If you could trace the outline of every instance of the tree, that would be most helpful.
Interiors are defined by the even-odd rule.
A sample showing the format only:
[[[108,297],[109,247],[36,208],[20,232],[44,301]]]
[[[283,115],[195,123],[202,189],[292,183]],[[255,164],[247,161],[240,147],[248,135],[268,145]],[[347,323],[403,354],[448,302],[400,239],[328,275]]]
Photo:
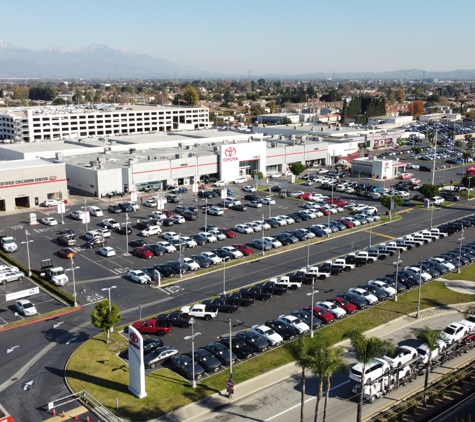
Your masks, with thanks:
[[[286,117],[284,117],[282,121],[282,124],[289,125],[287,124],[292,124],[292,120],[290,118]]]
[[[301,368],[301,404],[300,421],[303,422],[304,420],[304,407],[305,399],[306,377],[305,373],[307,369],[311,367],[313,360],[312,356],[313,352],[311,343],[312,339],[309,337],[300,337],[298,340],[288,344],[288,350],[290,354],[295,361],[296,365]]]
[[[427,138],[429,143],[433,143],[434,141],[435,135],[436,134],[430,131],[426,131],[425,134]]]
[[[290,165],[290,170],[294,175],[298,176],[307,168],[300,162],[295,162]]]
[[[185,87],[183,97],[187,104],[191,106],[194,106],[198,104],[199,96],[195,88],[188,84]]]
[[[394,203],[394,209],[398,207],[402,204],[403,200],[402,198],[398,196],[393,196],[385,195],[381,197],[380,201],[381,205],[390,210],[391,206],[391,199]]]
[[[466,160],[470,158],[471,158],[472,154],[471,156],[471,152],[467,151],[463,152],[463,158]]]
[[[315,375],[319,377],[319,386],[314,418],[314,422],[317,422],[318,418],[320,402],[323,396],[323,383],[326,379],[326,391],[323,418],[323,422],[325,422],[328,399],[331,385],[330,382],[333,373],[345,369],[347,366],[346,362],[343,357],[345,350],[342,346],[331,347],[325,344],[318,343],[312,351],[312,356],[310,369]]]
[[[466,147],[469,149],[473,149],[474,147],[474,143],[471,139],[473,138],[469,137],[471,138],[467,141]]]
[[[415,154],[421,154],[422,150],[422,148],[418,146],[414,146],[412,149]]]
[[[421,194],[425,197],[430,199],[439,194],[439,186],[434,185],[430,184],[423,184],[418,191]]]
[[[464,176],[461,181],[461,184],[465,187],[470,189],[475,188],[475,176],[469,177],[471,176]]]
[[[408,107],[409,114],[415,117],[417,117],[421,115],[423,113],[424,109],[424,103],[420,100],[415,100],[415,101],[409,104]]]
[[[406,93],[404,89],[402,88],[398,88],[395,93],[395,98],[398,102],[398,103],[402,104],[404,101],[406,97]]]
[[[348,332],[345,336],[349,338],[357,360],[363,365],[363,369],[361,373],[361,383],[360,394],[357,411],[357,422],[361,422],[362,418],[362,410],[364,399],[364,393],[365,389],[363,388],[366,382],[365,375],[366,368],[369,363],[376,358],[391,352],[395,349],[394,345],[390,342],[386,340],[382,340],[376,337],[366,337],[361,329],[355,328]]]
[[[454,142],[455,147],[459,148],[462,147],[462,142],[459,140],[458,140]]]
[[[398,146],[402,146],[406,144],[406,140],[404,139],[398,138],[396,142]]]
[[[416,331],[415,336],[418,340],[427,345],[428,349],[429,358],[427,362],[425,374],[424,389],[424,397],[423,402],[425,407],[427,404],[427,390],[429,378],[429,373],[431,369],[432,363],[432,353],[438,346],[438,341],[440,337],[440,330],[433,330],[426,326],[424,329],[420,329]]]
[[[119,313],[120,311],[117,305],[113,304],[110,311],[109,309],[110,305],[108,299],[97,303],[91,315],[91,323],[102,331],[107,331],[107,338],[106,342],[109,343],[109,337],[110,329],[112,328],[120,321],[122,317]]]

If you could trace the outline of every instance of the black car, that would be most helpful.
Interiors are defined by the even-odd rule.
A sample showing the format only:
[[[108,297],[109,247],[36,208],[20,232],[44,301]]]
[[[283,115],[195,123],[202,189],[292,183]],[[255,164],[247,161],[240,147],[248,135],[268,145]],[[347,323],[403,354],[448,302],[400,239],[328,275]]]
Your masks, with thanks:
[[[397,279],[398,283],[402,283],[404,285],[409,289],[411,289],[415,287],[418,283],[413,280],[412,279],[407,277],[406,274],[399,270]],[[395,279],[396,279],[396,275],[394,272],[393,274],[389,274],[385,276],[387,277],[391,277]]]
[[[293,243],[291,241],[290,238],[286,235],[282,234],[278,234],[273,237],[280,242],[283,246],[286,246]]]
[[[336,297],[342,298],[350,303],[354,304],[360,311],[360,309],[364,309],[368,306],[366,300],[358,298],[358,297],[351,295],[346,294],[342,293],[344,294],[338,294]]]
[[[118,205],[123,212],[133,212],[134,210],[134,209],[130,204],[126,203],[119,203]]]
[[[426,166],[419,166],[419,170],[422,171],[426,172],[430,172],[433,170],[430,167]]]
[[[250,305],[255,303],[255,299],[253,298],[248,297],[244,297],[241,292],[232,292],[234,293],[226,294],[222,294],[219,296],[223,299],[228,303],[245,307],[247,307]]]
[[[146,240],[142,239],[134,239],[129,242],[129,244],[130,246],[135,247],[145,246],[147,245]]]
[[[449,271],[447,267],[439,263],[435,262],[428,262],[426,261],[422,263],[433,268],[438,271],[440,275],[444,275],[445,274]]]
[[[296,214],[304,221],[306,221],[311,219],[310,216],[302,211],[300,211]]]
[[[270,225],[272,229],[273,228],[276,228],[280,227],[279,221],[278,223],[277,220],[271,219],[266,219],[265,222],[266,223]]]
[[[170,244],[174,246],[178,251],[182,251],[188,248],[188,244],[182,239],[178,238],[179,239],[170,239]]]
[[[266,293],[271,293],[269,294],[280,296],[285,293],[287,292],[287,287],[286,287],[279,285],[272,281],[270,281],[263,283],[259,283],[254,286],[255,287],[261,290]]]
[[[426,263],[421,263],[420,265],[423,271],[430,274],[433,278],[436,278],[442,274],[431,265],[430,265]]]
[[[216,358],[220,360],[223,365],[229,365],[232,360],[233,364],[237,358],[236,354],[229,350],[224,344],[218,342],[214,342],[206,345],[204,348],[209,352]]]
[[[230,345],[233,352],[237,355],[239,359],[245,359],[251,357],[254,353],[253,348],[245,342],[239,338],[232,336],[231,346],[230,341],[229,337],[222,337],[220,341],[225,346],[229,349]]]
[[[244,200],[251,201],[258,201],[260,200],[258,196],[254,194],[248,194],[244,195]]]
[[[296,317],[307,324],[310,328],[311,325],[312,317],[311,313],[304,310],[297,310],[291,312],[291,315]],[[321,319],[314,315],[313,318],[313,329],[317,329],[318,328],[322,325],[323,321]]]
[[[204,348],[199,348],[194,350],[194,358],[197,363],[207,372],[217,372],[221,367],[221,361],[212,355],[209,351]],[[192,354],[192,350],[188,354],[191,358]]]
[[[169,266],[175,271],[175,274],[185,274],[188,270],[188,265],[179,261],[170,261],[166,263]]]
[[[138,229],[143,230],[151,226],[157,225],[155,222],[150,219],[146,220],[141,220],[137,221],[136,226]]]
[[[212,265],[212,263],[210,259],[202,255],[193,255],[189,257],[201,266],[199,267],[202,268],[207,268]]]
[[[276,185],[269,187],[267,190],[271,192],[281,192],[282,190],[282,188],[280,186]]]
[[[295,271],[297,272],[285,274],[288,276],[290,281],[294,281],[301,282],[304,284],[310,284],[314,281],[314,277],[311,276],[307,274],[303,271]]]
[[[269,344],[266,338],[259,334],[253,331],[250,330],[246,331],[242,331],[237,333],[236,338],[243,340],[247,344],[252,347],[254,352],[263,352],[268,350]]]
[[[212,251],[212,252],[224,261],[226,261],[226,262],[230,260],[234,257],[230,252],[218,248],[213,250]]]
[[[301,222],[303,220],[301,216],[297,213],[290,213],[292,214],[288,214],[288,217],[292,218],[295,222],[296,223]]]
[[[125,225],[117,229],[116,228],[116,232],[123,235],[127,234],[129,235],[133,233],[133,231],[129,226],[125,226]]]
[[[240,211],[242,212],[247,210],[247,206],[246,206],[243,204],[236,204],[231,207],[232,210]]]
[[[174,220],[171,218],[166,218],[162,220],[161,219],[162,226],[166,227],[173,226],[174,224]]]
[[[284,340],[290,340],[295,338],[298,334],[298,330],[294,327],[281,321],[277,320],[270,320],[266,321],[265,325],[271,328],[276,332],[282,336]]]
[[[101,247],[107,244],[107,240],[102,237],[97,237],[99,238],[94,238],[87,241],[86,243],[86,247],[87,249],[91,249],[97,247]]]
[[[152,338],[154,339],[148,338],[150,339],[144,339],[143,342],[143,355],[145,356],[152,352],[158,348],[163,346],[164,344],[162,339],[158,338]],[[124,352],[124,356],[127,360],[128,358],[128,347]]]
[[[62,235],[68,236],[72,238],[76,238],[76,232],[72,229],[64,229],[59,231],[59,234]]]
[[[71,246],[76,245],[76,241],[75,237],[67,235],[59,235],[57,238],[57,242],[61,245],[67,246]]]
[[[197,220],[198,216],[195,212],[190,211],[186,211],[181,214],[187,221],[192,221]]]
[[[109,205],[108,208],[108,212],[113,213],[121,213],[122,211],[122,209],[117,205]]]
[[[154,244],[150,245],[146,245],[147,249],[153,253],[155,257],[156,256],[161,256],[165,254],[166,253],[166,249],[164,247]]]
[[[249,297],[257,300],[266,301],[272,297],[272,294],[265,292],[264,292],[259,288],[255,286],[252,286],[254,287],[240,289],[241,294],[242,292],[243,297]]]
[[[202,246],[206,244],[207,242],[207,238],[204,236],[200,234],[194,234],[190,236],[197,244],[198,246]]]
[[[191,357],[187,355],[179,355],[171,358],[172,368],[178,373],[188,379],[192,379],[194,371],[195,379],[198,379],[202,377],[205,371],[196,361],[193,369],[193,362]]]
[[[209,191],[205,191],[201,190],[198,193],[198,197],[203,199],[206,198],[210,198],[214,197],[213,192]]]
[[[173,346],[163,346],[156,349],[144,357],[144,364],[146,368],[154,368],[165,361],[179,354],[179,352],[177,348]]]
[[[225,312],[229,314],[230,314],[238,310],[239,310],[239,305],[230,303],[228,302],[223,298],[215,298],[211,300],[206,300],[202,301],[202,304],[206,305],[206,308],[211,311],[215,311],[216,310],[220,312]]]
[[[165,199],[166,198],[168,203],[180,203],[182,202],[178,196],[174,195],[165,195]]]
[[[167,264],[158,264],[153,267],[164,277],[173,277],[177,274],[176,273],[175,269],[171,266]]]
[[[408,287],[402,283],[400,282],[396,282],[396,278],[387,276],[385,277],[378,277],[376,280],[382,281],[388,284],[392,287],[396,289],[398,293],[402,293],[408,289]]]
[[[160,314],[157,316],[157,320],[163,322],[171,323],[173,327],[180,327],[186,329],[190,326],[192,319],[192,317],[185,315],[181,312],[177,311],[166,314]]]
[[[359,288],[366,290],[372,294],[377,297],[378,301],[386,300],[386,299],[390,297],[389,293],[383,289],[379,287],[371,285],[367,285],[361,284],[363,285],[358,285]]]
[[[326,232],[321,229],[317,227],[311,226],[307,228],[310,231],[317,237],[322,237],[326,236]]]

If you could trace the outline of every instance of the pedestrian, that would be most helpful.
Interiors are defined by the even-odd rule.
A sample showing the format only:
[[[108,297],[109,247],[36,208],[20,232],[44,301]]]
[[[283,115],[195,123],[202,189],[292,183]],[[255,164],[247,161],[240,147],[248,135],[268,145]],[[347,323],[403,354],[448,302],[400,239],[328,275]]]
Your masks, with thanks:
[[[143,199],[141,196],[140,199],[141,204],[143,204]]]
[[[327,232],[326,235],[327,233],[327,238],[331,237],[330,236],[330,233]]]

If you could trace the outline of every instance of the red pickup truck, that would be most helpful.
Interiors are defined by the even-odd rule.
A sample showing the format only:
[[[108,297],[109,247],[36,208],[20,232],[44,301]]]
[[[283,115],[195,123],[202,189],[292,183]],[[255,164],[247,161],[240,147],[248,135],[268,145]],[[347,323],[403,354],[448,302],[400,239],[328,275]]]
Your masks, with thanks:
[[[139,321],[135,322],[132,326],[136,329],[143,334],[154,334],[160,336],[170,333],[172,329],[172,324],[163,322],[156,319],[151,319],[144,321]]]

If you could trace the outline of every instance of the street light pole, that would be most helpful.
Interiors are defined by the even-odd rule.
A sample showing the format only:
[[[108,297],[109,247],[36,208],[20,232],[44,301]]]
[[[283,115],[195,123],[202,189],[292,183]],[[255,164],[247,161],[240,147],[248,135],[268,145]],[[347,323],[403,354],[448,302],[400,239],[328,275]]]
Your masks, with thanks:
[[[372,245],[372,222],[373,222],[371,219],[370,224],[369,239],[369,247],[373,246]]]
[[[26,244],[27,250],[28,271],[28,276],[31,277],[32,275],[30,261],[29,244],[30,242],[34,242],[34,240],[29,240],[28,237],[30,233],[29,233],[27,229],[25,229],[26,241],[20,243],[25,244]]]
[[[223,294],[226,295],[226,260],[223,259]]]
[[[307,268],[310,268],[309,262],[310,252],[310,238],[308,238],[307,241]]]
[[[419,276],[419,283],[418,294],[417,313],[416,318],[419,319],[420,317],[420,308],[421,296],[422,278],[422,258],[420,259]]]
[[[208,208],[208,198],[206,195],[205,200],[205,230],[203,231],[207,231],[207,224]]]
[[[228,378],[232,381],[233,381],[232,356],[233,352],[232,351],[232,320],[230,317],[229,322],[229,359],[230,365],[229,363],[230,378]],[[232,393],[229,393],[229,398],[232,398]]]
[[[117,287],[115,285],[108,288],[103,288],[100,290],[104,291],[108,291],[109,310],[109,315],[111,312],[112,307],[111,298],[111,289],[113,289]],[[108,335],[110,335],[110,334],[113,330],[111,327],[108,331]]]
[[[313,325],[314,317],[313,313],[314,301],[314,294],[319,292],[314,289],[315,278],[313,278],[312,281],[312,291],[311,293],[307,293],[307,296],[311,296],[312,300],[310,313],[311,317],[310,325],[311,323],[310,330],[310,338],[313,338],[314,336],[314,328],[313,330],[314,324]]]
[[[462,231],[462,236],[458,239],[460,243],[459,246],[459,250],[458,267],[458,271],[456,272],[460,273],[461,271],[461,253],[462,243],[464,239],[463,234],[463,229]]]
[[[72,256],[71,258],[71,268],[69,269],[64,270],[66,271],[70,271],[72,272],[73,284],[73,289],[74,303],[74,307],[77,307],[77,298],[75,282],[75,270],[81,268],[79,267],[74,267],[74,262]]]
[[[196,389],[196,385],[195,368],[194,346],[194,337],[202,334],[200,332],[194,333],[194,322],[191,324],[192,332],[191,336],[187,336],[183,339],[187,340],[191,339],[192,343],[192,379],[191,384],[193,389]]]
[[[398,253],[398,260],[394,263],[392,263],[396,265],[396,282],[395,287],[396,291],[394,299],[394,301],[397,301],[397,288],[398,280],[399,264],[403,262],[403,261],[399,259],[399,251]]]

